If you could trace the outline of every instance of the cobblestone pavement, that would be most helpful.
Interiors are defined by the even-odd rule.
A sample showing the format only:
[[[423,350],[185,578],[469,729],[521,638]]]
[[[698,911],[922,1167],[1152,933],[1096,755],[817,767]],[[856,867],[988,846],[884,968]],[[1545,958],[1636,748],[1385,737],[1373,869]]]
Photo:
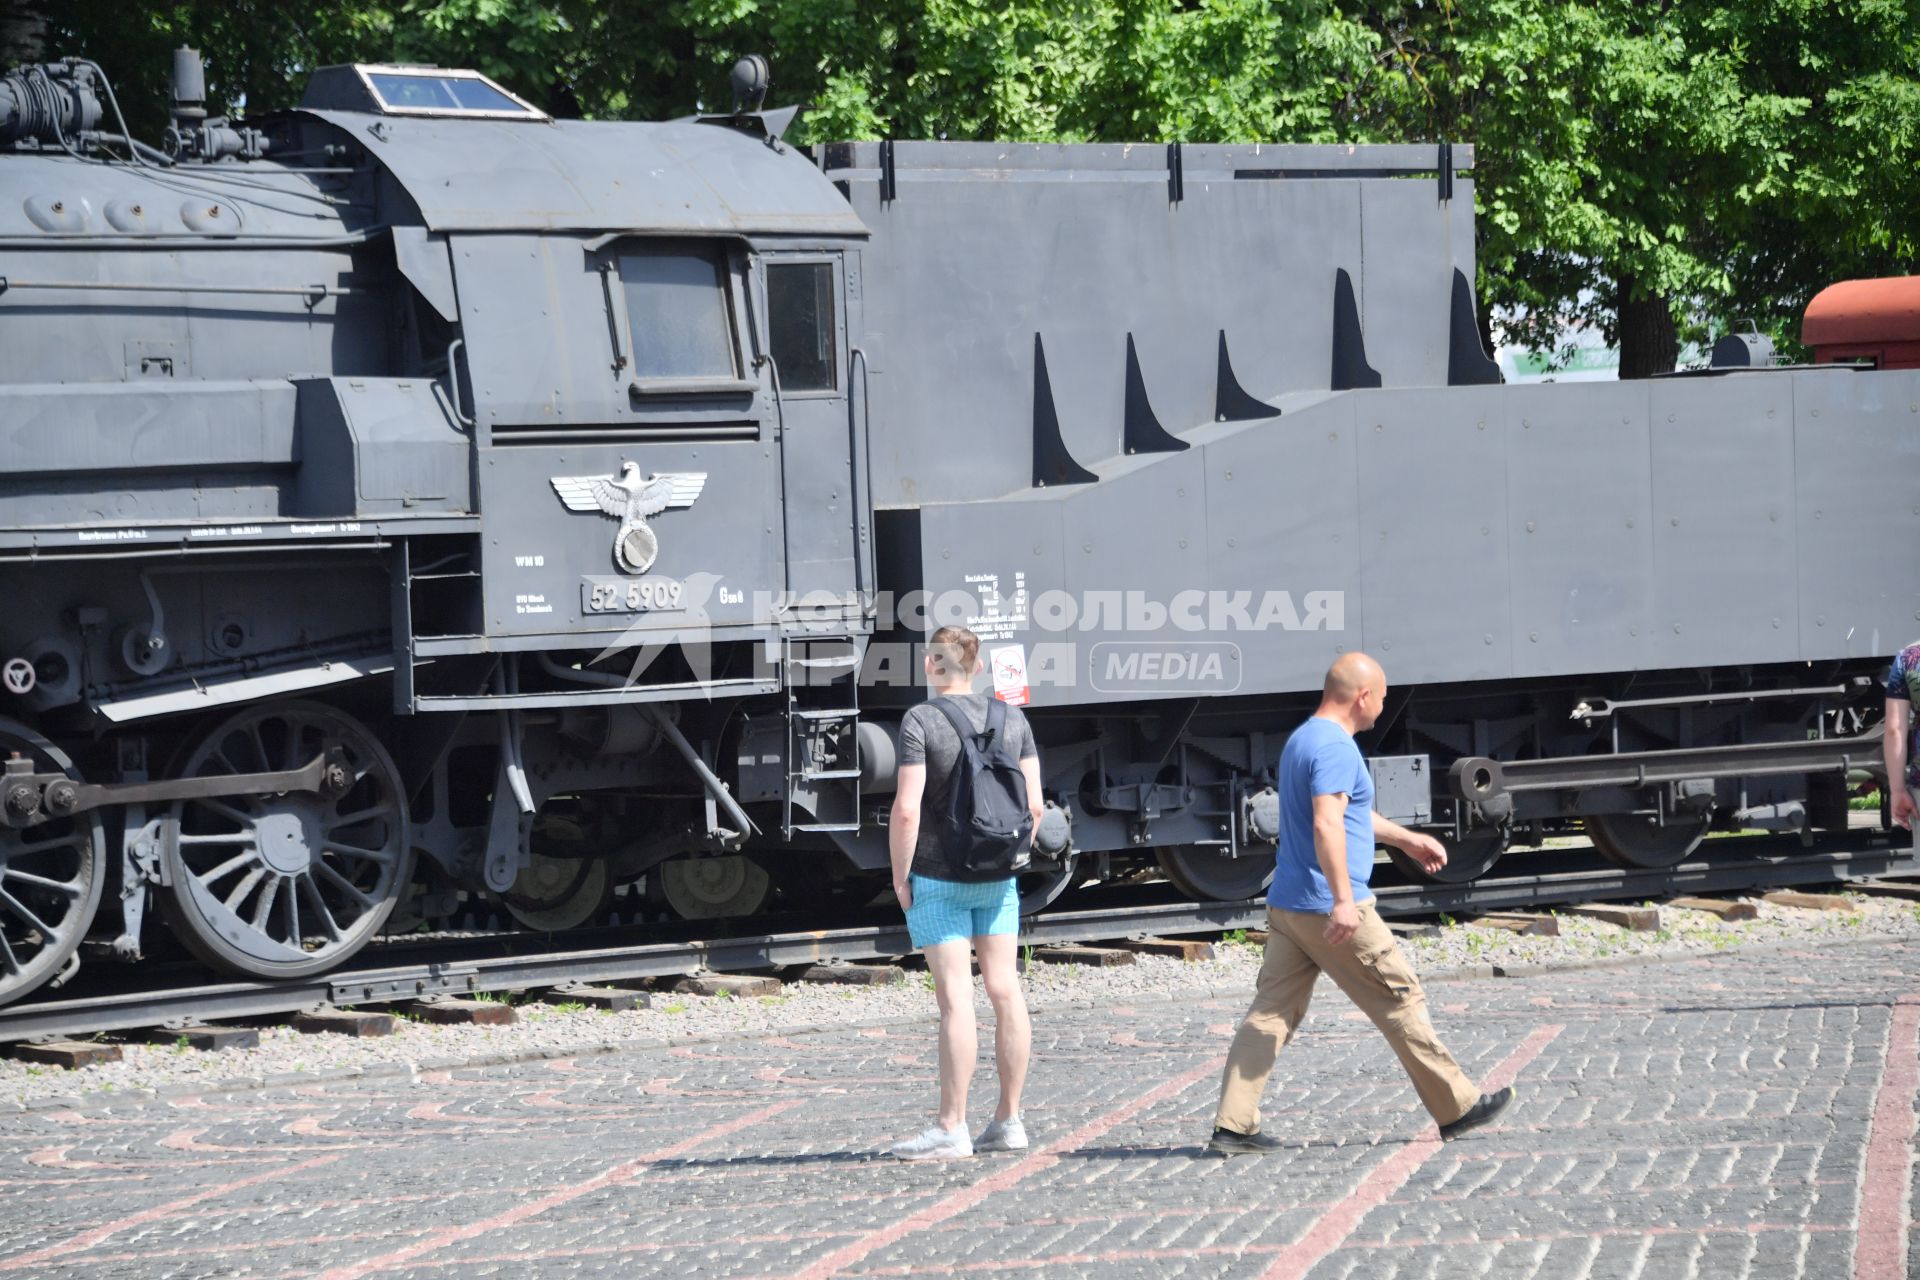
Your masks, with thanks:
[[[1281,1155],[1227,1160],[1202,1156],[1225,1047],[1243,1002],[1217,999],[1058,1012],[1039,1019],[1028,1111],[1033,1150],[930,1165],[899,1165],[877,1152],[925,1123],[932,1103],[932,1024],[651,1050],[81,1111],[29,1113],[0,1119],[0,1276],[97,1277],[847,1276],[1002,1273],[1059,1277],[1194,1276],[1905,1276],[1920,1049],[1920,943],[1820,947],[1430,987],[1436,1023],[1465,1068],[1486,1083],[1518,1079],[1521,1103],[1502,1124],[1441,1144],[1383,1042],[1329,983],[1275,1070],[1266,1125],[1288,1143]],[[991,1063],[984,1063],[973,1106],[977,1127],[991,1103]]]

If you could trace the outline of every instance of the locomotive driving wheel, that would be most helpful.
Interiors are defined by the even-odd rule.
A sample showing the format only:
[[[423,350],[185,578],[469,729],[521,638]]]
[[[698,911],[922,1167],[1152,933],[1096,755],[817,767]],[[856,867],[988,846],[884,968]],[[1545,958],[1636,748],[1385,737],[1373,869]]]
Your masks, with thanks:
[[[1162,872],[1182,893],[1195,900],[1238,901],[1256,896],[1269,885],[1275,870],[1275,859],[1271,853],[1257,848],[1238,858],[1228,857],[1223,851],[1207,846],[1182,845],[1157,847],[1154,852]]]
[[[1448,860],[1438,872],[1428,873],[1415,859],[1393,846],[1385,846],[1390,862],[1409,879],[1420,883],[1461,884],[1476,879],[1490,870],[1507,848],[1507,833],[1502,829],[1484,827],[1472,829],[1464,838],[1443,840]]]
[[[190,751],[176,773],[185,778],[297,769],[325,751],[340,753],[345,775],[330,792],[217,797],[179,801],[173,806],[164,853],[170,882],[161,904],[179,939],[203,962],[238,976],[267,979],[304,977],[329,970],[347,960],[379,933],[408,885],[412,850],[402,784],[392,759],[367,727],[342,711],[319,703],[291,702],[248,708],[218,725]]]
[[[105,841],[98,809],[23,828],[0,827],[0,1006],[18,999],[62,972],[75,954],[97,910],[105,875]],[[36,772],[62,772],[79,779],[68,757],[45,739],[13,721],[0,720],[0,758],[20,757],[31,762]]]
[[[773,879],[759,863],[738,854],[699,858],[681,857],[661,863],[648,878],[658,883],[658,891],[675,915],[688,920],[711,919],[755,914],[766,908],[773,894]]]
[[[1692,817],[1673,816],[1662,826],[1652,815],[1632,814],[1590,815],[1583,820],[1585,829],[1596,850],[1611,863],[1628,868],[1664,869],[1676,866],[1687,858],[1703,841],[1711,825],[1712,816],[1709,812]]]

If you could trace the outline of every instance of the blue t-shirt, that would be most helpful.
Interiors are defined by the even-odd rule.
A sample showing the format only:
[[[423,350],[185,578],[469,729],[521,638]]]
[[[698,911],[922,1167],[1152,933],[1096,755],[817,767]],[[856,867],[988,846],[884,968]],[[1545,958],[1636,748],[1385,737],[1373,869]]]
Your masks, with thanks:
[[[1331,720],[1316,716],[1309,719],[1288,738],[1279,765],[1280,840],[1276,856],[1276,871],[1267,899],[1269,906],[1285,910],[1326,914],[1334,907],[1331,890],[1317,860],[1313,831],[1313,796],[1343,793],[1349,798],[1345,814],[1347,871],[1356,904],[1373,898],[1369,886],[1375,852],[1372,830],[1373,780],[1353,736]]]

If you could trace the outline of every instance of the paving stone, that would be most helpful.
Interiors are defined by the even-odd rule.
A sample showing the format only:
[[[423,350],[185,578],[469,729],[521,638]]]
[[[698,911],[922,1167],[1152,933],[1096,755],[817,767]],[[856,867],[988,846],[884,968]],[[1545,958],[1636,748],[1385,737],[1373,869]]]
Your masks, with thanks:
[[[928,1165],[895,1163],[881,1153],[931,1120],[936,1101],[933,995],[921,1022],[655,1046],[320,1082],[293,1072],[247,1090],[75,1110],[76,1097],[7,1113],[0,1131],[0,1265],[13,1274],[97,1280],[152,1276],[576,1277],[1029,1276],[1065,1279],[1529,1276],[1552,1280],[1700,1276],[1756,1280],[1909,1273],[1917,1259],[1899,1254],[1873,1272],[1864,1246],[1903,1239],[1920,1170],[1905,1163],[1912,1136],[1875,1127],[1911,1115],[1917,1087],[1910,1057],[1920,1033],[1920,941],[1719,953],[1613,971],[1561,970],[1547,982],[1466,979],[1428,988],[1434,1029],[1476,1082],[1516,1075],[1520,1102],[1496,1124],[1441,1144],[1387,1046],[1332,983],[1320,983],[1298,1032],[1275,1060],[1262,1125],[1285,1145],[1268,1158],[1204,1159],[1224,1050],[1250,994],[1171,990],[1117,1007],[1055,1007],[1035,1013],[1033,1069],[1023,1106],[1033,1149]],[[993,1019],[983,1016],[968,1120],[977,1132],[994,1106]],[[1868,1180],[1868,1165],[1891,1152],[1901,1176]]]

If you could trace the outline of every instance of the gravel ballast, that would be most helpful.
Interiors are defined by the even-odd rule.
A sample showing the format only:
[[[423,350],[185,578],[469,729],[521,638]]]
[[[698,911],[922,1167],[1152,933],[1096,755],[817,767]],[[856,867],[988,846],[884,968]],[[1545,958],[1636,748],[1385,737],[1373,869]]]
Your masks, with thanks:
[[[935,1021],[929,975],[910,971],[905,982],[884,987],[789,983],[778,995],[746,998],[654,992],[651,1007],[618,1013],[536,1002],[516,1003],[519,1023],[503,1027],[448,1026],[407,1019],[392,1037],[370,1040],[298,1033],[283,1026],[262,1026],[258,1048],[206,1053],[178,1045],[125,1042],[122,1062],[68,1070],[0,1058],[0,1109],[128,1105],[165,1097],[307,1083],[372,1074],[402,1074],[519,1059],[572,1056],[616,1049],[800,1033],[823,1029]],[[1850,893],[1854,911],[1805,911],[1757,901],[1758,918],[1728,924],[1708,913],[1663,906],[1660,930],[1635,933],[1604,922],[1562,915],[1559,937],[1520,936],[1451,922],[1438,936],[1401,941],[1421,974],[1434,982],[1452,975],[1504,973],[1523,978],[1565,967],[1708,955],[1744,947],[1920,936],[1920,903]],[[1051,1008],[1119,1006],[1164,1000],[1249,995],[1259,966],[1260,950],[1230,935],[1209,962],[1139,955],[1131,965],[1109,968],[1034,963],[1026,976],[1030,1004],[1037,1016]]]

